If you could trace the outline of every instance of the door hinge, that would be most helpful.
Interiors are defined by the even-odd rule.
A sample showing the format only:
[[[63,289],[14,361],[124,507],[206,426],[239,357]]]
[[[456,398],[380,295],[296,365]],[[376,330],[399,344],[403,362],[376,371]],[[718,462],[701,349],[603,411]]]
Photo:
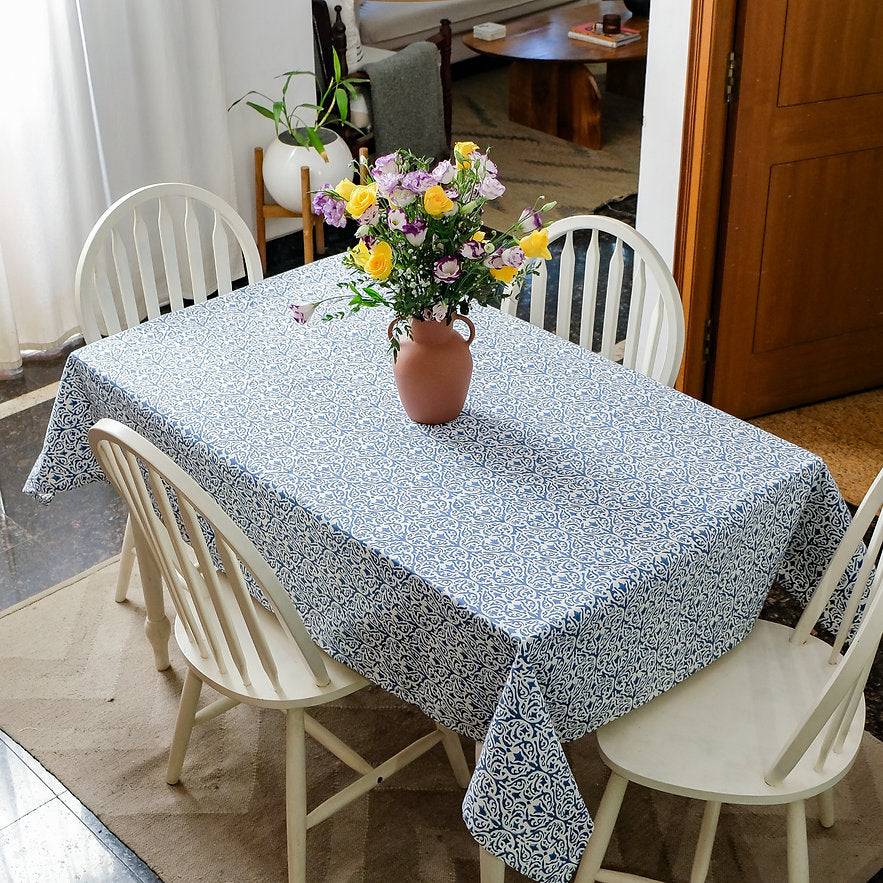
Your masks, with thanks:
[[[731,51],[728,56],[725,91],[725,98],[727,105],[732,104],[736,101],[738,96],[739,74],[739,66],[735,51]]]
[[[703,361],[707,364],[711,359],[714,343],[713,338],[713,325],[712,318],[708,317],[705,321],[703,343]]]

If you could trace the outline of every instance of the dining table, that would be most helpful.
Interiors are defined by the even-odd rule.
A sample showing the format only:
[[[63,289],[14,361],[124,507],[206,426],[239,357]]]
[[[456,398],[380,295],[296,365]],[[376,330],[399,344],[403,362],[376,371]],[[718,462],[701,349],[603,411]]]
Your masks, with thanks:
[[[493,307],[475,308],[474,374],[463,414],[447,425],[425,426],[409,421],[397,397],[386,333],[390,315],[383,307],[324,322],[322,306],[305,325],[291,306],[333,296],[351,273],[338,255],[147,322],[71,352],[62,376],[43,446],[24,489],[45,501],[69,489],[105,479],[88,445],[87,432],[100,418],[111,417],[139,431],[191,474],[242,528],[276,572],[316,642],[330,655],[456,732],[484,744],[461,809],[466,826],[483,849],[539,883],[567,883],[593,830],[591,817],[569,766],[564,746],[667,691],[735,646],[751,631],[774,581],[802,604],[812,592],[851,518],[829,470],[820,457]],[[140,561],[150,635],[159,667],[168,663],[162,585],[147,558]],[[857,558],[826,613],[833,624],[842,612]]]

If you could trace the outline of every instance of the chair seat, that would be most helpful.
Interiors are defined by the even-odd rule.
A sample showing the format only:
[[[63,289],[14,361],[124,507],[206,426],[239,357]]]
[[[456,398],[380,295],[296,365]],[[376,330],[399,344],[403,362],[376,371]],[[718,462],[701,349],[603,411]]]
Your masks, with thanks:
[[[339,663],[326,654],[322,654],[331,682],[323,687],[317,686],[312,673],[292,636],[275,615],[257,602],[253,602],[260,629],[277,664],[280,689],[276,689],[261,664],[255,648],[247,633],[245,622],[236,610],[232,591],[224,591],[221,596],[222,604],[231,611],[227,617],[237,633],[252,683],[244,689],[230,654],[225,649],[222,655],[226,671],[222,672],[213,657],[204,658],[189,637],[180,617],[176,618],[174,631],[176,640],[188,664],[202,680],[224,695],[237,700],[261,706],[278,708],[307,707],[322,704],[363,689],[369,682],[348,667]],[[227,582],[222,574],[218,574],[222,583]]]
[[[741,644],[679,685],[627,715],[600,728],[597,733],[601,754],[609,767],[631,781],[673,794],[728,803],[779,804],[810,797],[832,786],[848,772],[858,750],[864,725],[865,699],[860,700],[841,752],[831,753],[821,773],[814,768],[825,729],[781,785],[772,787],[763,780],[785,743],[815,704],[836,667],[829,664],[830,646],[812,636],[805,645],[790,644],[791,628],[761,620]]]

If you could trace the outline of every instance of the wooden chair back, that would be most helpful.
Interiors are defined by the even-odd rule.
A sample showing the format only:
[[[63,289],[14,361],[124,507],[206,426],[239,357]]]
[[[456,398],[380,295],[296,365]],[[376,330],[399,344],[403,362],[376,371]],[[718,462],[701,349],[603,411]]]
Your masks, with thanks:
[[[340,7],[336,7],[333,20],[325,0],[312,0],[313,27],[317,61],[320,68],[317,72],[321,82],[329,82],[333,76],[333,48],[337,53],[345,76],[348,72],[346,57],[347,44],[345,27],[340,16]],[[445,137],[449,149],[452,144],[452,69],[451,62],[453,35],[450,19],[440,19],[438,32],[426,37],[426,42],[433,43],[439,51]],[[345,131],[341,133],[355,153],[362,147],[372,147],[372,135],[360,136]],[[367,78],[365,71],[353,72],[357,76]]]
[[[206,206],[200,213],[211,217],[211,228],[208,234],[213,262],[209,279],[215,279],[219,295],[232,291],[229,233],[241,252],[249,282],[260,281],[263,277],[259,253],[251,233],[244,221],[228,203],[205,189],[182,183],[159,183],[134,190],[109,207],[94,226],[83,247],[76,271],[75,294],[80,307],[82,328],[87,343],[137,325],[145,315],[149,320],[159,315],[161,307],[160,290],[165,288],[172,311],[183,308],[185,292],[195,302],[205,302],[209,293],[206,281],[202,233],[196,206]],[[157,238],[162,257],[162,274],[158,275],[154,257]],[[177,244],[180,240],[186,244],[186,254],[179,257]],[[186,261],[188,270],[187,277],[182,274],[181,264]],[[137,292],[134,281],[135,277],[141,281]],[[136,261],[129,253],[133,245]]]
[[[842,748],[866,683],[883,633],[883,501],[883,470],[881,470],[865,497],[792,635],[792,643],[806,643],[812,629],[846,574],[853,558],[862,545],[862,539],[876,516],[877,521],[848,600],[830,657],[832,674],[819,699],[784,747],[766,777],[768,784],[777,785],[790,773],[823,731],[816,768],[822,770],[831,751],[839,752]],[[852,635],[858,607],[864,597],[866,604],[860,625]],[[850,643],[845,655],[841,651],[848,639]]]
[[[276,659],[263,633],[246,580],[246,574],[262,594],[281,625],[292,638],[291,652],[301,652],[318,686],[326,686],[330,680],[321,652],[311,639],[292,602],[268,564],[238,526],[221,509],[214,499],[166,455],[128,426],[103,418],[89,432],[89,443],[104,472],[126,502],[134,526],[140,531],[156,560],[185,632],[204,659],[211,658],[223,674],[241,681],[242,688],[249,688],[255,673],[249,670],[248,659],[257,659],[270,683],[281,693],[278,672],[283,660]],[[215,565],[221,566],[225,579],[221,579]]]
[[[679,292],[670,271],[652,244],[632,227],[618,220],[598,215],[578,215],[557,221],[549,226],[550,244],[564,237],[560,260],[556,291],[556,313],[555,334],[570,340],[576,258],[573,234],[577,231],[593,231],[586,250],[579,321],[579,346],[593,350],[599,294],[598,287],[601,258],[599,234],[603,232],[615,238],[614,246],[607,270],[607,282],[603,302],[600,354],[614,360],[625,263],[624,248],[633,251],[632,284],[622,364],[672,387],[679,371],[684,349],[684,315]],[[537,274],[532,277],[529,322],[544,328],[548,282],[548,272],[545,262],[540,262]],[[512,316],[516,314],[520,291],[511,291],[500,307]],[[659,296],[647,316],[648,275]]]

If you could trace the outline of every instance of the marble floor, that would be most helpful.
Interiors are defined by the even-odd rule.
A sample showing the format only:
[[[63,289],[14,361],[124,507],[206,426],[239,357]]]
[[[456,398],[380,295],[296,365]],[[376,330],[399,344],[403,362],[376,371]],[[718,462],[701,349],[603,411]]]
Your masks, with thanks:
[[[126,517],[123,505],[109,486],[93,485],[61,495],[47,507],[22,494],[20,490],[41,446],[51,407],[54,383],[59,379],[66,355],[55,359],[27,364],[21,378],[0,383],[0,611],[60,582],[119,552]],[[0,883],[41,883],[58,880],[119,881],[159,881],[158,877],[59,782],[23,749],[0,731]],[[280,272],[303,263],[297,236],[269,242],[271,272]],[[878,663],[869,686],[868,730],[883,738],[882,664]],[[774,591],[763,616],[792,624],[799,612],[788,598]],[[635,206],[632,198],[604,208],[606,212],[629,221]],[[339,252],[346,244],[346,238],[332,230],[328,249]]]

